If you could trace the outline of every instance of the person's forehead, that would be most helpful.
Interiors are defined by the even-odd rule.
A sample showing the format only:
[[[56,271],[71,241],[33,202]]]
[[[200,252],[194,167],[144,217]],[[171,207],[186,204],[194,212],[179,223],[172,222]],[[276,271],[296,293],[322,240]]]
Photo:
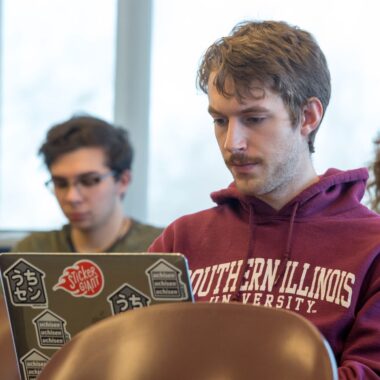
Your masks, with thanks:
[[[58,176],[71,177],[90,172],[101,172],[108,168],[106,155],[103,149],[98,147],[86,147],[84,148],[80,148],[70,152],[63,154],[56,159],[50,167],[50,171],[52,175]]]
[[[258,100],[273,96],[279,96],[279,94],[273,90],[271,86],[260,81],[255,79],[245,85],[241,84],[238,89],[232,77],[227,77],[224,82],[224,91],[232,97],[238,98],[239,103],[245,103],[251,100]],[[215,95],[217,92],[220,96],[221,94],[219,90],[215,84],[215,78],[218,72],[214,71],[210,75],[208,83],[208,90],[209,96]],[[236,97],[239,92],[240,97]]]
[[[208,111],[212,114],[234,114],[244,112],[244,113],[251,112],[266,112],[270,110],[274,111],[275,110],[279,111],[285,108],[282,98],[275,92],[268,87],[261,86],[257,83],[254,83],[247,91],[242,94],[242,97],[238,97],[235,92],[231,93],[227,96],[219,92],[215,85],[209,88],[208,96],[209,104]]]

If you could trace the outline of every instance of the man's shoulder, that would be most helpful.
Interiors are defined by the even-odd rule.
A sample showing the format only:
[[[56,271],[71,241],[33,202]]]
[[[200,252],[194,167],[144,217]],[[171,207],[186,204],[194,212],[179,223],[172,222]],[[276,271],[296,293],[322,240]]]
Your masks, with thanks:
[[[356,221],[363,229],[371,228],[375,228],[377,230],[380,226],[380,214],[379,214],[368,207],[367,205],[360,203],[353,210],[348,210],[347,215],[348,213],[347,220],[348,222],[352,221]]]
[[[163,232],[163,228],[152,226],[154,225],[145,224],[133,219],[132,222],[131,227],[127,234],[115,244],[110,251],[117,252],[145,252],[153,241]]]
[[[64,252],[69,250],[65,228],[60,229],[62,230],[41,231],[37,231],[31,233],[21,240],[12,248],[12,252]]]
[[[135,233],[150,234],[157,235],[161,233],[163,229],[162,227],[157,227],[149,224],[145,224],[140,222],[136,220],[132,220],[131,231],[131,232]]]
[[[226,222],[229,216],[235,213],[231,209],[231,204],[226,203],[226,204],[217,205],[213,207],[188,214],[182,216],[173,221],[170,225],[173,227],[178,226],[190,226],[194,225],[196,226],[207,225],[211,223],[220,222]],[[223,219],[220,217],[223,216]]]
[[[136,220],[132,220],[131,228],[129,232],[125,237],[130,241],[136,241],[140,242],[145,248],[145,242],[151,242],[163,232],[163,228],[154,226],[149,224],[142,223]]]

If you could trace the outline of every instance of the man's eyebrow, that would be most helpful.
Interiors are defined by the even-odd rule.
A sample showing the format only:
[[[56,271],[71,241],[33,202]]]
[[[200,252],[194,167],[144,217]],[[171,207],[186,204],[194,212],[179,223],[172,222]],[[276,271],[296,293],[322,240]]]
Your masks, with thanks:
[[[87,171],[89,172],[85,172],[77,174],[77,175],[73,177],[76,178],[89,175],[100,174],[96,171]],[[51,177],[54,179],[61,179],[65,180],[69,178],[61,175],[53,175],[53,173]]]
[[[242,110],[241,109],[241,113],[245,113],[258,112],[266,112],[270,111],[265,107],[259,106],[252,106],[247,108],[246,108]]]
[[[251,106],[240,110],[239,113],[247,113],[258,112],[256,113],[263,112],[269,112],[269,111],[266,107],[258,106]],[[211,114],[224,114],[211,106],[208,107],[208,112]]]
[[[220,112],[215,109],[210,105],[209,105],[208,109],[208,113],[213,114],[219,114]]]

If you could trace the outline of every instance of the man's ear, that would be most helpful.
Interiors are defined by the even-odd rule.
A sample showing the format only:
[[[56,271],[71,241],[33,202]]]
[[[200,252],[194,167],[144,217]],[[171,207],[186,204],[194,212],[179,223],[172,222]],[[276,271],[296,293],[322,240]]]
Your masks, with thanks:
[[[129,170],[125,170],[119,175],[118,182],[119,188],[119,192],[123,200],[128,187],[132,179],[131,171]]]
[[[301,134],[306,137],[313,131],[318,128],[323,116],[323,106],[320,100],[316,97],[312,97],[307,100],[307,103],[303,107],[301,121]]]

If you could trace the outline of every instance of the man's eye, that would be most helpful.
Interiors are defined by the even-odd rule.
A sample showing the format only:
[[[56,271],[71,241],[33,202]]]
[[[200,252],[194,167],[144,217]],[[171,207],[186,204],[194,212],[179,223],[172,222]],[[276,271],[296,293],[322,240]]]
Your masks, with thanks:
[[[258,124],[262,123],[265,119],[264,117],[249,117],[247,118],[246,119],[246,124]]]
[[[214,125],[217,126],[225,126],[227,124],[227,120],[223,118],[214,118],[213,121]]]
[[[68,181],[61,179],[54,179],[53,182],[55,188],[63,189],[68,187]]]
[[[90,175],[88,176],[84,176],[79,178],[78,181],[80,184],[86,187],[89,187],[97,185],[101,180],[100,176],[96,175]]]

